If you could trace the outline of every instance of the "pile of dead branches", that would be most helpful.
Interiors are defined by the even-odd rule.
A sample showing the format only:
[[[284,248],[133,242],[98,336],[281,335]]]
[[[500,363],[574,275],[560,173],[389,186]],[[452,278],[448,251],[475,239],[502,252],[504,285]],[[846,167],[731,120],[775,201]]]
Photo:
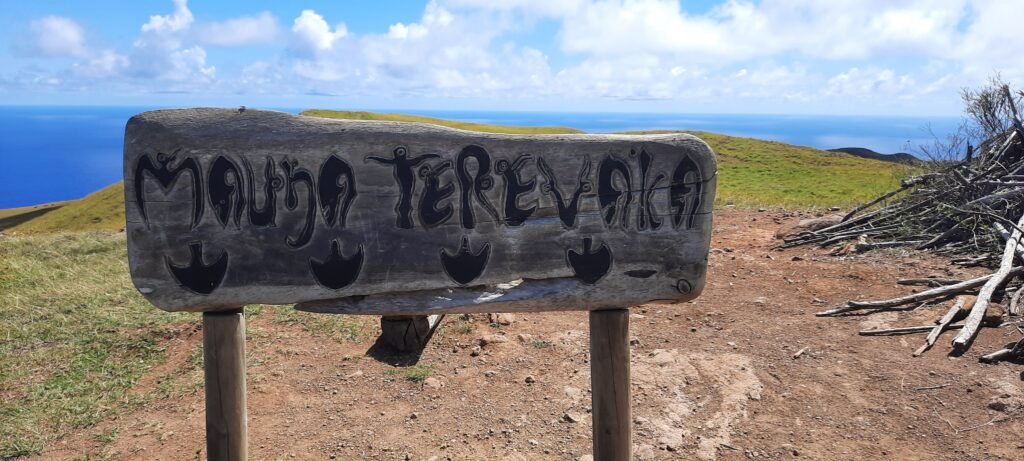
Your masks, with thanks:
[[[913,309],[922,305],[955,300],[948,312],[933,326],[865,331],[861,334],[902,334],[916,332],[929,332],[926,342],[914,355],[919,355],[932,346],[945,329],[960,329],[953,342],[954,353],[961,353],[969,347],[981,326],[1002,324],[1006,316],[1021,316],[1020,298],[1024,289],[1017,280],[1024,279],[1024,245],[1021,241],[1024,230],[1024,128],[1013,95],[1008,86],[1002,85],[999,91],[983,92],[989,108],[1000,107],[1005,115],[1005,124],[991,123],[986,127],[991,134],[974,149],[969,145],[959,161],[928,162],[932,171],[903,180],[901,187],[851,211],[838,224],[812,232],[805,232],[786,239],[781,248],[815,244],[825,247],[834,246],[836,253],[847,254],[881,248],[906,247],[949,255],[954,264],[991,267],[992,274],[968,280],[956,280],[932,278],[900,280],[905,285],[927,285],[929,289],[894,299],[871,301],[849,301],[844,305],[817,314],[821,316],[899,309]],[[999,352],[983,357],[984,361],[1015,358],[1024,360],[1024,339]],[[1005,314],[992,301],[1006,297],[1010,302]],[[1001,92],[1002,102],[992,98]]]

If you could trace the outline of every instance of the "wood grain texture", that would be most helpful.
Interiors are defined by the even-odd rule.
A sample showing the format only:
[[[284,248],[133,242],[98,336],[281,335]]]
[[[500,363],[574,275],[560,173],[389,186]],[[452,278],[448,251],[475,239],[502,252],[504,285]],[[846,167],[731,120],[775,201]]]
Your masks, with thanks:
[[[420,316],[450,312],[503,312],[628,306],[654,300],[689,300],[704,288],[716,178],[715,158],[705,143],[690,135],[504,135],[475,133],[413,123],[328,120],[267,111],[214,109],[184,109],[147,112],[134,117],[126,124],[124,165],[129,262],[134,283],[152,304],[169,311],[214,311],[249,303],[292,304],[310,311]]]
[[[589,314],[592,394],[593,448],[594,461],[626,461],[632,459],[630,353],[629,344],[629,309],[624,309],[593,310]]]
[[[245,321],[241,308],[228,311],[203,313],[203,342],[205,385],[207,456],[210,461],[243,461],[247,459],[247,413],[245,339]]]

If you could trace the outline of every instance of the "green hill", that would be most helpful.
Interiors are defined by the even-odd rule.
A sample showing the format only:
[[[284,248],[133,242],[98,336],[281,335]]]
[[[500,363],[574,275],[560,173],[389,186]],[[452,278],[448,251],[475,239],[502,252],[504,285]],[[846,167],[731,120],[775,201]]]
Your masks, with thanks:
[[[775,142],[703,132],[691,132],[706,141],[717,154],[719,165],[717,205],[810,207],[821,206],[848,206],[863,202],[898,186],[899,180],[914,171],[910,166],[859,157],[840,152],[832,152]],[[11,233],[42,233],[58,231],[116,231],[124,228],[123,184],[117,183],[79,200],[39,206],[0,211],[0,231]],[[344,119],[420,122],[473,131],[513,134],[554,134],[583,133],[576,129],[560,127],[522,127],[468,123],[414,115],[346,111],[306,110],[302,115]],[[623,134],[667,133],[663,131],[628,132]]]
[[[49,208],[52,210],[5,228],[0,219],[0,231],[11,233],[45,233],[61,231],[117,231],[125,227],[124,196],[123,184],[119,182],[78,200],[63,202],[61,206]]]

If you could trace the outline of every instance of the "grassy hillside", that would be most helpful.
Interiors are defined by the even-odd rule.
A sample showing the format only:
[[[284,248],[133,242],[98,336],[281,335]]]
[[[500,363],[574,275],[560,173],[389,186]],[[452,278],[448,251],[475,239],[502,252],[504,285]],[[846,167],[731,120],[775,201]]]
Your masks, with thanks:
[[[82,199],[66,202],[60,207],[7,228],[4,232],[23,233],[42,233],[62,231],[117,231],[125,227],[125,217],[123,201],[124,195],[123,184],[119,182],[94,193]]]
[[[300,115],[329,118],[352,120],[367,120],[413,122],[432,124],[470,131],[511,134],[552,134],[583,133],[577,129],[562,127],[529,127],[483,124],[455,121],[417,115],[401,114],[327,110],[316,109],[303,111]]]
[[[839,152],[831,152],[772,141],[735,137],[707,132],[689,131],[709,144],[716,154],[719,168],[719,177],[716,205],[733,204],[743,206],[846,206],[862,203],[899,186],[899,180],[915,171],[910,166],[855,156]],[[626,132],[632,134],[668,133],[672,131],[657,131]]]

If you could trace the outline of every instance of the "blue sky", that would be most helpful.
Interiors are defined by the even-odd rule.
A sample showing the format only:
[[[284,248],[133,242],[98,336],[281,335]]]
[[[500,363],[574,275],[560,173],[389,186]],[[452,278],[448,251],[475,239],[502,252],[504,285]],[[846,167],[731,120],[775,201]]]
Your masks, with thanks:
[[[960,109],[959,88],[979,85],[996,70],[1013,83],[1024,80],[1024,34],[1019,33],[1020,0],[760,0],[697,1],[655,0],[464,0],[344,2],[320,0],[273,1],[65,1],[35,0],[5,3],[0,26],[0,104],[38,104],[305,107],[372,109],[598,111],[733,113],[925,115],[957,114]]]

